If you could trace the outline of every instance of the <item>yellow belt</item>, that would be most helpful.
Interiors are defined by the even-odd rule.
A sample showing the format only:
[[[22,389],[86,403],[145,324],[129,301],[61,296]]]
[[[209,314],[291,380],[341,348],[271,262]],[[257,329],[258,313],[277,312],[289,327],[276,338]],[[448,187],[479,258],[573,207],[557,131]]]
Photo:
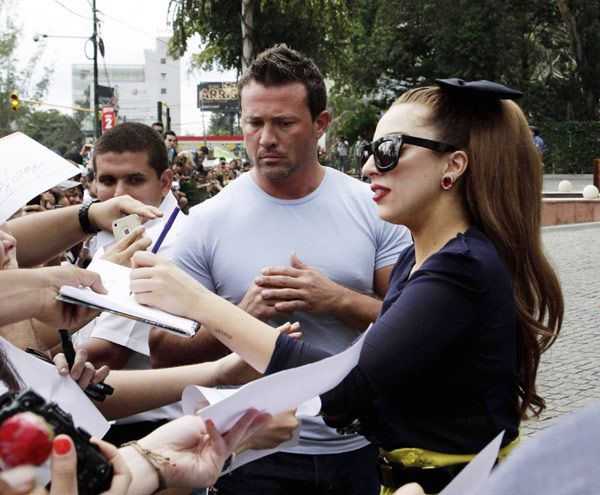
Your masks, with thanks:
[[[393,464],[399,464],[405,467],[419,468],[440,467],[470,462],[477,454],[447,454],[419,448],[403,448],[390,451],[386,451],[380,448],[380,454],[389,462]],[[499,452],[498,457],[499,461],[506,457],[519,442],[521,437],[520,432],[516,439],[504,447]],[[396,490],[382,486],[381,495],[391,495]]]

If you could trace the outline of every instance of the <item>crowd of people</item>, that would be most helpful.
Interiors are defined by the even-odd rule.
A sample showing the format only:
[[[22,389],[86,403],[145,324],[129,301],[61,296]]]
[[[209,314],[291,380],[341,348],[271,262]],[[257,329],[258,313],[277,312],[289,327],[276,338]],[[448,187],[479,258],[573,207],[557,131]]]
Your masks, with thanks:
[[[382,115],[371,143],[359,136],[356,150],[340,139],[344,170],[350,157],[358,162],[371,185],[319,163],[318,142],[330,122],[324,79],[313,61],[282,45],[261,53],[238,82],[246,150],[253,166],[223,159],[212,168],[205,165],[209,149],[176,153],[176,136],[142,124],[123,123],[106,132],[86,155],[78,181],[88,185],[80,194],[66,193],[64,207],[34,215],[25,209],[2,227],[1,313],[2,336],[23,346],[32,344],[53,354],[61,373],[69,374],[83,386],[104,379],[116,390],[99,408],[109,419],[118,419],[105,438],[121,450],[99,443],[117,473],[109,493],[147,493],[167,487],[191,488],[212,485],[231,452],[274,447],[288,438],[298,425],[293,410],[272,418],[251,411],[224,437],[199,419],[183,418],[178,399],[185,384],[238,386],[260,376],[303,365],[339,352],[368,330],[358,364],[340,384],[321,396],[321,416],[301,421],[299,446],[258,459],[217,480],[219,494],[332,494],[439,493],[483,447],[504,430],[499,460],[509,455],[519,442],[519,421],[545,409],[535,383],[540,358],[558,336],[564,312],[560,284],[540,244],[541,166],[525,117],[516,102],[522,93],[487,81],[444,80],[406,92]],[[76,267],[18,269],[46,264],[67,249],[69,263],[83,267],[94,257],[132,267],[130,288],[137,301],[202,323],[196,335],[188,340],[138,322],[54,301],[59,285],[84,285],[103,292],[99,277]],[[56,327],[76,331],[77,363],[69,372],[56,340]],[[117,243],[110,229],[113,220],[133,212],[145,222]],[[178,217],[155,255],[149,252],[178,206],[190,212]],[[178,462],[148,462],[149,452]],[[23,291],[36,291],[35,304],[23,300]],[[4,366],[3,381],[14,384],[10,366]],[[59,484],[74,471],[55,471]],[[39,198],[39,209],[51,209],[49,199]]]

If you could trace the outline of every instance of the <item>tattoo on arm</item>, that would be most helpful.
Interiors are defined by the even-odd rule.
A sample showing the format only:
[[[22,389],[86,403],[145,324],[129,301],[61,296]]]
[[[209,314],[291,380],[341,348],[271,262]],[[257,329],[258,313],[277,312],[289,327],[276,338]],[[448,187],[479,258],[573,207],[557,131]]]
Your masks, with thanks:
[[[223,336],[230,340],[232,339],[232,336],[226,332],[218,328],[215,328],[214,332]]]

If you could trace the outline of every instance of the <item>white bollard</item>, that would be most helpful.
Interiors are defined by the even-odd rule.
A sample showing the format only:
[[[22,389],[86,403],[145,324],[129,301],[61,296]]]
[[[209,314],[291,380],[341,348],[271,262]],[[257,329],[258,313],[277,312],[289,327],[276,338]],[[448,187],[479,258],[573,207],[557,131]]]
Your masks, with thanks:
[[[571,192],[572,188],[572,185],[570,181],[566,180],[562,180],[558,185],[558,191],[561,192],[566,193]]]
[[[588,185],[586,186],[585,186],[582,193],[583,193],[583,197],[586,199],[597,199],[599,195],[599,191],[597,187],[593,185]]]

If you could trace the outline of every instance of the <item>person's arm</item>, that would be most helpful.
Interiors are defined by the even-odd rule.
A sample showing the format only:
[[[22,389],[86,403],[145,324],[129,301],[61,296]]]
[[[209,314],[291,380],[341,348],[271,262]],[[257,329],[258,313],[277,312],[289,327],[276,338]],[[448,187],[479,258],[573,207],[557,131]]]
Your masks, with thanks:
[[[117,370],[122,369],[133,353],[132,349],[101,338],[92,337],[76,347],[86,351],[88,360],[97,368],[106,365],[112,370]]]
[[[56,328],[78,328],[96,316],[98,312],[82,306],[66,304],[55,300],[62,285],[89,287],[100,293],[107,293],[98,274],[82,269],[71,267],[52,267],[47,268],[0,271],[0,326],[30,318],[35,318]]]
[[[210,486],[216,481],[223,468],[225,461],[238,446],[263,429],[271,419],[270,414],[261,414],[251,409],[245,413],[229,431],[221,436],[210,419],[205,424],[199,416],[185,416],[162,426],[137,442],[145,454],[130,445],[119,450],[134,477],[127,495],[145,495],[155,492],[159,485],[159,472],[168,488],[191,488]],[[158,462],[159,470],[149,467],[148,456],[152,456],[155,460],[161,458],[166,462]]]
[[[7,340],[18,348],[24,350],[28,347],[32,347],[36,349],[46,350],[46,346],[39,340],[32,323],[33,323],[31,319],[27,319],[13,323],[0,327],[0,334]]]
[[[19,246],[17,259],[20,267],[29,267],[41,264],[57,256],[62,252],[86,238],[88,234],[84,233],[79,222],[79,213],[80,205],[63,208],[17,218],[9,222],[13,236],[17,239]],[[92,204],[88,211],[89,221],[93,229],[111,230],[113,221],[119,218],[124,214],[137,214],[144,218],[153,219],[163,215],[156,207],[146,205],[128,196],[121,196],[107,201]]]
[[[186,365],[214,361],[224,356],[229,352],[226,346],[213,337],[203,324],[196,334],[192,338],[181,337],[156,328],[152,328],[149,334],[148,343],[150,351],[150,361],[153,368],[162,368],[174,366]]]
[[[334,282],[317,269],[302,262],[293,252],[290,256],[290,266],[271,267],[263,269],[262,275],[255,279],[255,284],[263,289],[260,293],[263,300],[279,312],[291,314],[295,311],[302,311],[314,314],[329,314],[335,316],[348,325],[363,331],[375,320],[381,308],[382,300],[372,296],[355,291]],[[378,270],[374,274],[374,285],[376,293],[380,298],[384,297],[387,291],[389,276],[393,267],[391,264]]]

